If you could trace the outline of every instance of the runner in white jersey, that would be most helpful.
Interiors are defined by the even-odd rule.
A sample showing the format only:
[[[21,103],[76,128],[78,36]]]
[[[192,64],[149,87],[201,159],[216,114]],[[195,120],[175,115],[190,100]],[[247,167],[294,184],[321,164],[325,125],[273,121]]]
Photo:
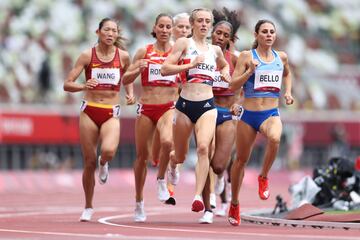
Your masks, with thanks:
[[[176,105],[173,130],[175,151],[175,160],[170,162],[170,169],[168,177],[175,186],[179,180],[179,176],[177,171],[176,164],[184,162],[189,146],[189,140],[193,129],[195,129],[196,143],[197,148],[198,160],[196,167],[196,183],[195,196],[192,205],[192,211],[198,212],[204,209],[204,205],[201,195],[203,189],[206,181],[209,169],[209,146],[214,134],[217,113],[214,104],[212,86],[216,66],[219,68],[221,75],[225,81],[230,81],[229,67],[220,48],[206,42],[206,38],[211,27],[213,19],[211,11],[203,8],[193,10],[190,16],[190,21],[192,28],[192,38],[181,38],[176,41],[172,51],[162,66],[161,71],[162,75],[171,75],[186,71],[186,78],[183,83],[181,93]]]

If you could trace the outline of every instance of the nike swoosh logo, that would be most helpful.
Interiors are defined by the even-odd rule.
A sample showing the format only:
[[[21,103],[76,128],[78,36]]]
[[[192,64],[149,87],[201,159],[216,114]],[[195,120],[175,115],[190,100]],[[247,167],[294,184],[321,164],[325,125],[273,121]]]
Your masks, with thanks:
[[[92,64],[92,67],[98,67],[102,64]]]

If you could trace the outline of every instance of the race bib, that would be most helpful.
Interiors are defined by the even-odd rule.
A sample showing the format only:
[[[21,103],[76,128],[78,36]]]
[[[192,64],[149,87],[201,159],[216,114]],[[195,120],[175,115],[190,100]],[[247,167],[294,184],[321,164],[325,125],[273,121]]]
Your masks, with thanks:
[[[116,104],[118,105],[114,105],[113,108],[113,117],[119,118],[121,113],[121,109],[120,105]]]
[[[151,64],[150,62],[148,69],[149,82],[160,81],[164,81],[175,82],[176,80],[176,75],[162,76],[160,70],[162,65],[160,64]]]
[[[91,78],[93,78],[97,80],[99,84],[109,84],[116,85],[119,83],[120,79],[120,72],[118,68],[93,68],[91,71]]]
[[[283,71],[263,70],[256,70],[255,73],[254,86],[254,90],[257,91],[268,91],[279,92],[281,88],[282,81]]]
[[[216,71],[214,74],[214,79],[213,84],[212,86],[214,87],[228,89],[229,87],[229,83],[222,80],[221,75],[219,71]]]
[[[190,76],[203,75],[208,76],[212,79],[214,79],[215,65],[209,64],[205,62],[197,65],[196,67],[189,69],[189,74]]]
[[[138,103],[137,105],[136,112],[137,116],[140,116],[142,111],[142,104]]]

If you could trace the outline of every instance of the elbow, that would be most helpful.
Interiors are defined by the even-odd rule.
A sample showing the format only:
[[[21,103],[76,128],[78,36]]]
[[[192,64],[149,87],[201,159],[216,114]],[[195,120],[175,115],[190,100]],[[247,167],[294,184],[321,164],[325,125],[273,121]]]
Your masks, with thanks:
[[[63,86],[63,90],[69,92],[69,89],[67,85],[65,83]]]

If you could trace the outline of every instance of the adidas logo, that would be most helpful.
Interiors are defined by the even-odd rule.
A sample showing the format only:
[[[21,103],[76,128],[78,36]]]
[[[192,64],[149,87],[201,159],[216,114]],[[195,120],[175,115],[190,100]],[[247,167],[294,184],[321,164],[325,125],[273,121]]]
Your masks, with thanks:
[[[190,54],[193,55],[198,55],[197,51],[195,50]]]
[[[211,107],[211,106],[207,101],[206,104],[202,107],[206,108]]]

